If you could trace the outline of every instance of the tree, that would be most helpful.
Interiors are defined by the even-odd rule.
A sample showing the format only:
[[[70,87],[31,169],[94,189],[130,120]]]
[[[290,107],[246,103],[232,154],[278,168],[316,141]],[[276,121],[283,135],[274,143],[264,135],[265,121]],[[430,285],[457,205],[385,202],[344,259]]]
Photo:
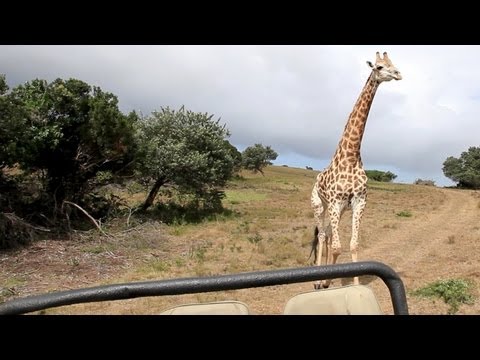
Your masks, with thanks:
[[[6,79],[5,74],[0,74],[0,95],[4,95],[8,90],[9,88],[6,82]]]
[[[444,175],[452,180],[452,181],[457,182],[457,186],[460,187],[476,189],[480,188],[480,147],[469,147],[468,151],[463,151],[459,159],[451,156],[446,159],[443,164],[443,171]]]
[[[7,166],[12,166],[16,164],[24,151],[25,141],[26,113],[20,103],[15,101],[8,93],[8,86],[6,83],[5,75],[0,75],[0,171]],[[2,175],[0,172],[0,179]]]
[[[368,178],[368,179],[381,182],[390,182],[395,179],[397,175],[389,171],[386,172],[378,170],[365,170],[366,174]]]
[[[137,161],[137,169],[144,178],[153,181],[153,186],[140,209],[145,210],[152,205],[161,187],[167,185],[175,185],[183,191],[192,193],[204,199],[218,203],[218,197],[224,193],[220,190],[233,175],[235,163],[235,154],[232,145],[224,139],[230,135],[225,126],[219,124],[220,119],[212,120],[213,116],[206,113],[197,113],[187,110],[183,106],[177,111],[167,107],[154,112],[140,122],[138,142],[140,146]]]
[[[272,164],[270,160],[275,160],[278,155],[270,146],[266,146],[266,147],[261,144],[255,144],[255,145],[248,147],[243,151],[242,156],[242,164],[243,168],[253,171],[254,173],[259,172],[264,176],[263,170],[266,166]]]
[[[242,168],[242,153],[238,151],[238,149],[227,140],[223,140],[225,141],[225,147],[230,150],[230,152],[234,162],[233,171],[234,174],[238,174]]]
[[[17,134],[23,136],[22,142],[17,141],[17,147],[23,150],[17,161],[26,172],[41,170],[46,172],[46,184],[45,189],[50,199],[59,204],[64,200],[80,201],[89,187],[89,181],[100,171],[118,171],[132,160],[135,148],[134,127],[137,117],[135,113],[124,115],[118,108],[118,101],[115,95],[103,91],[98,87],[92,87],[83,81],[75,79],[64,80],[58,79],[50,83],[45,80],[35,79],[13,89],[9,95],[10,103],[20,105],[25,116],[25,127]],[[16,141],[11,136],[10,141]]]

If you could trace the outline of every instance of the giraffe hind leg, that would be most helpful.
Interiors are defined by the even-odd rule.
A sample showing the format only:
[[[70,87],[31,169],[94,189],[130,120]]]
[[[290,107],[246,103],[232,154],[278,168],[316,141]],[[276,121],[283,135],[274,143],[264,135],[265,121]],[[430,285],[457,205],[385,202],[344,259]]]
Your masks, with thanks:
[[[325,237],[326,247],[325,259],[326,265],[331,264],[331,258],[332,254],[331,243],[332,238],[331,237],[331,229],[330,225],[327,229],[327,233]],[[322,280],[322,287],[325,289],[329,287],[330,285],[331,280]]]
[[[315,228],[313,247],[312,249],[314,252],[314,264],[317,266],[321,266],[323,247],[324,241],[325,243],[326,235],[324,229],[320,229],[318,225]],[[321,280],[319,280],[314,283],[314,289],[317,290],[321,288]]]

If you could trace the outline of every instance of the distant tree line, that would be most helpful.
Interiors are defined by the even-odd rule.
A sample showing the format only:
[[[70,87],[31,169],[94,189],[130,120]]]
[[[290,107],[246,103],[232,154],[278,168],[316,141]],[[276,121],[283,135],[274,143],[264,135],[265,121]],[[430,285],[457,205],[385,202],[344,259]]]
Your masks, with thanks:
[[[378,170],[365,170],[368,179],[375,181],[384,182],[390,182],[395,179],[397,175],[389,171],[386,172]]]
[[[444,161],[442,170],[445,176],[455,182],[458,188],[473,189],[480,189],[480,147],[470,146],[467,151],[462,152],[459,158],[451,156]],[[375,170],[366,170],[367,178],[377,181],[390,182],[398,176],[388,171],[386,172]],[[431,180],[419,179],[415,179],[414,184],[420,185],[435,186],[435,182]]]
[[[115,184],[119,186],[134,182],[146,187],[148,195],[134,211],[145,211],[153,205],[175,200],[173,194],[180,194],[198,209],[216,211],[220,209],[226,183],[242,169],[263,173],[263,168],[276,159],[277,154],[271,147],[258,144],[248,147],[241,153],[228,141],[230,131],[210,114],[193,112],[182,107],[178,110],[162,107],[147,116],[141,116],[134,111],[124,115],[119,109],[117,96],[77,79],[48,81],[36,79],[10,89],[7,85],[5,75],[0,75],[0,249],[27,240],[33,231],[69,230],[73,222],[86,219],[85,213],[96,219],[108,217],[119,207],[120,199],[104,189]]]

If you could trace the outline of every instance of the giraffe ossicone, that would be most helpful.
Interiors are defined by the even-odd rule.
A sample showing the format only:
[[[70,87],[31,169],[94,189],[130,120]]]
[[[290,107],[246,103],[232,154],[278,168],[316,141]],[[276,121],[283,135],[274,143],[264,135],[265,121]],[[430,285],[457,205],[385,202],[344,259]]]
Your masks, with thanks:
[[[387,53],[383,52],[383,59],[377,51],[375,64],[369,61],[366,62],[372,69],[371,73],[357,100],[345,126],[342,136],[329,166],[318,174],[311,195],[311,204],[314,211],[314,218],[316,223],[312,248],[315,255],[314,264],[319,266],[322,262],[324,244],[326,249],[325,264],[335,264],[341,252],[341,245],[338,231],[340,220],[345,210],[352,209],[352,228],[350,244],[351,257],[353,262],[357,262],[357,253],[360,223],[366,203],[367,187],[367,177],[362,163],[360,149],[365,127],[373,100],[379,85],[383,82],[393,80],[401,80],[402,76],[389,58]],[[326,287],[330,285],[331,279],[315,283],[315,288]],[[359,285],[359,279],[355,276],[354,284]]]

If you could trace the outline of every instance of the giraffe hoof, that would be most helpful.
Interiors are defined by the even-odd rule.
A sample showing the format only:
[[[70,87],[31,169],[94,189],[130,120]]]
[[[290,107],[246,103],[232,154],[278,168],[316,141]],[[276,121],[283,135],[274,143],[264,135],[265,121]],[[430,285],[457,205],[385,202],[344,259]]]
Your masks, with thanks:
[[[325,290],[326,289],[328,288],[330,284],[322,284],[322,286]]]
[[[314,289],[317,290],[321,289],[321,284],[315,283],[314,285]]]

